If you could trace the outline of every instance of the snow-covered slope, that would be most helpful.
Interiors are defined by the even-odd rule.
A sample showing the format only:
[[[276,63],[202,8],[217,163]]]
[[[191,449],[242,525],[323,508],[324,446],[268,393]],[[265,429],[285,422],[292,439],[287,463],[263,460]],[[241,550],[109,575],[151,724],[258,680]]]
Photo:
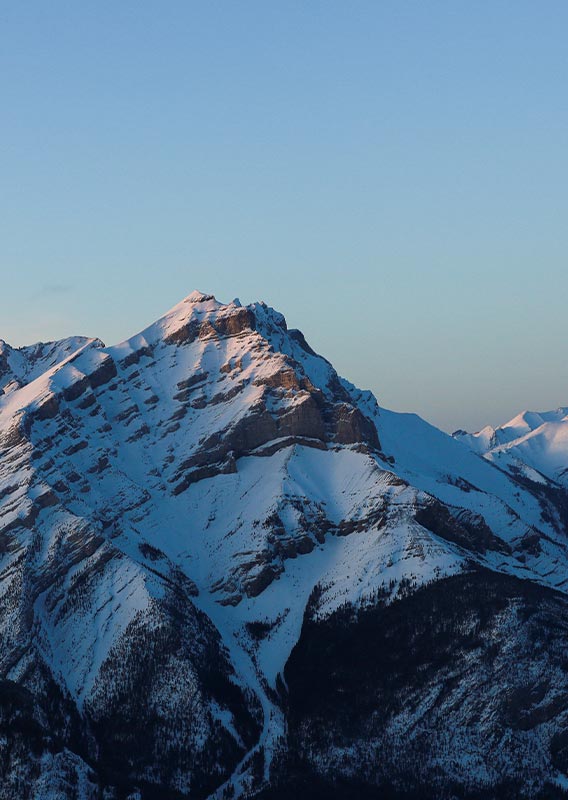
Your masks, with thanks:
[[[13,348],[0,338],[0,393],[5,393],[21,387],[31,382],[48,370],[71,356],[89,343],[102,347],[105,345],[99,340],[93,340],[80,336],[47,343],[40,343],[27,347]]]
[[[460,432],[453,436],[506,471],[521,474],[531,481],[542,482],[546,479],[568,486],[568,407],[546,412],[536,412],[526,411],[518,415],[507,423],[495,429],[488,426],[477,433],[471,434]]]
[[[87,796],[96,782],[111,795],[123,789],[161,792],[160,796],[225,797],[274,791],[299,737],[290,739],[294,687],[287,685],[287,663],[313,626],[334,626],[346,609],[403,608],[417,592],[450,585],[480,569],[503,581],[529,579],[538,590],[563,592],[567,582],[565,498],[544,481],[527,484],[416,417],[380,409],[374,397],[340,378],[328,361],[313,352],[300,332],[287,329],[284,316],[263,304],[223,303],[196,291],[143,331],[115,347],[81,338],[16,351],[3,344],[0,413],[0,666],[5,685],[16,697],[0,720],[9,720],[13,704],[37,733],[28,771],[8,754],[26,746],[19,739],[4,758],[9,790],[24,776],[31,787],[69,778],[66,796]],[[535,779],[540,786],[554,771],[545,758]],[[538,746],[548,747],[555,730],[551,728]],[[56,708],[56,734],[49,729]]]

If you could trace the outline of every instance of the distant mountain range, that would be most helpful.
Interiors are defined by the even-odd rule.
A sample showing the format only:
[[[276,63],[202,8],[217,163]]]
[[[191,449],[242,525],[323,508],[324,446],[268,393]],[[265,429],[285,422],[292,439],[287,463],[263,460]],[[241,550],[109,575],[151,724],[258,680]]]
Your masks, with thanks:
[[[475,451],[510,473],[519,470],[539,483],[546,479],[568,487],[568,408],[559,408],[554,411],[540,413],[525,411],[504,425],[497,428],[489,426],[474,434],[468,434],[462,431],[456,432],[454,436],[465,443]]]
[[[217,798],[332,798],[550,798],[568,795],[568,408],[540,414],[526,412],[500,428],[449,436],[414,415],[380,409],[373,395],[345,381],[279,313],[263,304],[223,303],[196,291],[145,330],[113,348],[83,337],[20,348],[0,345],[0,798]]]

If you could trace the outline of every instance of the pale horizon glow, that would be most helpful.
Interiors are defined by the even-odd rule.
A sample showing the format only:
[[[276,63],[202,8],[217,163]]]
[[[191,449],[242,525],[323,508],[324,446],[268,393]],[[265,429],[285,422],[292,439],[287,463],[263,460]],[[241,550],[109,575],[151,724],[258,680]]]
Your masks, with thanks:
[[[150,2],[86,5],[32,1],[3,7],[0,22],[0,95],[4,115],[0,133],[0,337],[15,346],[77,334],[98,336],[111,345],[141,330],[196,288],[227,302],[237,295],[245,303],[262,300],[278,309],[347,379],[374,392],[383,407],[415,412],[448,431],[503,424],[523,410],[543,411],[568,405],[568,381],[564,369],[568,293],[567,106],[568,50],[565,45],[568,7],[559,1],[547,4],[546,11],[527,1],[471,6],[449,3],[308,3]]]

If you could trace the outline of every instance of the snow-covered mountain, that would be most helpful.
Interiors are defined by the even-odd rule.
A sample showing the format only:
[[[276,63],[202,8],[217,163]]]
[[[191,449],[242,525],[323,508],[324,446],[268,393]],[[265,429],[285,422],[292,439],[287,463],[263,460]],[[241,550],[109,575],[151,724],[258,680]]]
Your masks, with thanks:
[[[496,428],[487,426],[477,433],[469,434],[461,430],[453,435],[472,449],[508,472],[524,474],[529,480],[541,482],[545,479],[568,487],[568,408],[559,408],[553,411],[543,412],[525,411],[515,417],[507,423]]]
[[[157,797],[474,797],[560,796],[568,782],[568,681],[565,656],[568,642],[567,495],[561,480],[527,460],[511,469],[464,437],[470,448],[418,418],[381,409],[373,396],[342,379],[277,312],[263,304],[223,303],[196,291],[151,326],[122,344],[106,348],[100,340],[77,338],[20,349],[0,345],[0,770],[0,797],[68,798]]]

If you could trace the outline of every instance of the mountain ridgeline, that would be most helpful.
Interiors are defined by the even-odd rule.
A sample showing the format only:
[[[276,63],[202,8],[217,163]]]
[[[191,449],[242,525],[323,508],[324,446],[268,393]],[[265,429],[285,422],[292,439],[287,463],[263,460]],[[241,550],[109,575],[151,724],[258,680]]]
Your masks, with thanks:
[[[194,292],[146,330],[113,348],[83,336],[19,349],[0,343],[0,800],[207,798],[309,799],[568,798],[568,410],[520,416],[504,427],[448,436],[416,416],[380,409],[373,395],[343,380],[278,313],[261,302],[246,306]]]

